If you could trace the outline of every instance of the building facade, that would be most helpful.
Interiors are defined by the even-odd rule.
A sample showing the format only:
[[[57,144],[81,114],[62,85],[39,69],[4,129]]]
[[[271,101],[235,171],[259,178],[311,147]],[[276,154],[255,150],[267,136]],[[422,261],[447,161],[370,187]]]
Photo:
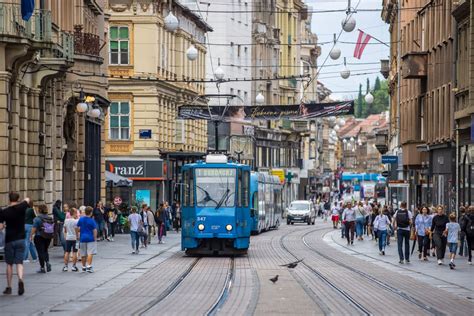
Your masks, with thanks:
[[[22,19],[20,1],[0,2],[0,59],[1,87],[0,97],[1,145],[0,180],[2,184],[0,192],[1,203],[6,204],[8,191],[17,191],[22,195],[30,196],[33,200],[51,206],[55,200],[92,205],[103,196],[105,188],[101,171],[105,168],[102,155],[103,143],[103,118],[108,109],[106,72],[107,56],[103,52],[105,16],[100,4],[92,0],[75,0],[73,5],[66,5],[61,0],[37,1],[35,10],[28,22]],[[86,102],[82,108],[85,113],[79,113],[77,103]]]
[[[119,1],[109,0],[107,6],[107,12],[110,16],[108,35],[110,60],[109,71],[111,75],[109,93],[111,104],[109,114],[106,119],[105,151],[106,159],[106,168],[108,172],[133,181],[128,193],[120,197],[125,203],[145,203],[156,209],[161,201],[170,201],[179,196],[179,168],[184,163],[202,157],[207,149],[207,123],[203,121],[191,121],[177,120],[177,110],[180,105],[189,103],[205,92],[205,85],[200,80],[206,77],[205,70],[206,58],[205,33],[212,30],[201,18],[177,1]],[[180,26],[172,33],[164,27],[164,19],[171,10],[178,20]],[[109,179],[110,187],[107,200],[112,201],[121,190],[114,185],[113,179]],[[192,61],[187,58],[186,52],[192,44],[197,50],[197,58]],[[184,82],[195,79],[196,83]]]
[[[398,137],[398,144],[403,154],[400,160],[402,173],[401,177],[410,185],[403,199],[408,199],[411,205],[429,204],[434,205],[444,205],[449,211],[457,209],[457,182],[463,185],[463,195],[467,192],[468,180],[472,175],[472,160],[469,160],[471,121],[472,106],[469,100],[469,90],[471,72],[470,57],[469,18],[472,10],[466,1],[437,0],[429,1],[420,0],[408,3],[404,1],[387,0],[381,17],[390,25],[391,41],[401,43],[396,47],[392,47],[390,76],[392,102],[391,106],[392,120],[396,124],[390,128]],[[463,166],[461,173],[457,173],[456,166],[460,162]],[[409,7],[420,8],[416,10],[405,9]],[[464,155],[456,152],[457,147]],[[461,161],[456,161],[462,155]]]

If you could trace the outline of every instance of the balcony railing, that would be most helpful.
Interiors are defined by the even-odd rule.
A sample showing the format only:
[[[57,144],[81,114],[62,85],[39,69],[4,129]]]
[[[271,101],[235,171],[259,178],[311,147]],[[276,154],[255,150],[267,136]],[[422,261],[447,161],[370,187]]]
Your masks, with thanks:
[[[99,57],[100,55],[100,37],[94,34],[82,32],[82,26],[77,24],[74,28],[74,49],[76,54],[89,55]]]
[[[35,10],[29,21],[23,21],[21,13],[21,8],[18,4],[6,3],[0,3],[0,36],[9,36],[18,38],[24,38],[35,41],[50,42],[52,41],[52,34],[51,11],[47,10]]]

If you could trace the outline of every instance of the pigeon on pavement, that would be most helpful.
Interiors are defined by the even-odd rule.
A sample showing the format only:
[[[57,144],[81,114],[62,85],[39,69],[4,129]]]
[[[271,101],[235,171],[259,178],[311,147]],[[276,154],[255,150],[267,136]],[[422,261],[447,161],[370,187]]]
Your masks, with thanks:
[[[300,259],[300,260],[286,264],[282,265],[279,266],[287,267],[291,269],[295,268],[298,264],[299,263],[303,261],[303,259]]]
[[[269,280],[273,283],[275,284],[278,280],[279,275],[276,275],[276,276],[270,279]]]

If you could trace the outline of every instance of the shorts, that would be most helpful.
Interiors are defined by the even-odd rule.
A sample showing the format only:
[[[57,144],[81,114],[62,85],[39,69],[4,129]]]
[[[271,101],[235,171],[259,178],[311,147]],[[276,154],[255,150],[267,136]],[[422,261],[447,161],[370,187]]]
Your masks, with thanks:
[[[8,265],[19,264],[23,264],[25,249],[25,241],[26,240],[22,239],[6,243],[4,248],[5,254],[5,261]]]
[[[335,222],[339,221],[339,215],[332,215],[331,219],[333,219],[331,220]]]
[[[80,245],[80,249],[82,252],[82,254],[83,256],[88,255],[93,255],[97,254],[97,242],[95,241],[91,242],[81,242]]]
[[[450,253],[455,253],[457,252],[458,244],[459,243],[448,243],[448,245]]]
[[[74,252],[78,252],[78,250],[76,246],[76,240],[66,240],[66,247],[65,252],[69,252],[67,253]]]

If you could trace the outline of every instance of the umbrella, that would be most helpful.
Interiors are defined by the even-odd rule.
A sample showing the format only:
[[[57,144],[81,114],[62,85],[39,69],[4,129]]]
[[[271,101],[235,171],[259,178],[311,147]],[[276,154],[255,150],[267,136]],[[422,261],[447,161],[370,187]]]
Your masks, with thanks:
[[[413,241],[413,245],[411,250],[411,254],[413,254],[416,244],[417,240],[416,235],[415,238]]]

